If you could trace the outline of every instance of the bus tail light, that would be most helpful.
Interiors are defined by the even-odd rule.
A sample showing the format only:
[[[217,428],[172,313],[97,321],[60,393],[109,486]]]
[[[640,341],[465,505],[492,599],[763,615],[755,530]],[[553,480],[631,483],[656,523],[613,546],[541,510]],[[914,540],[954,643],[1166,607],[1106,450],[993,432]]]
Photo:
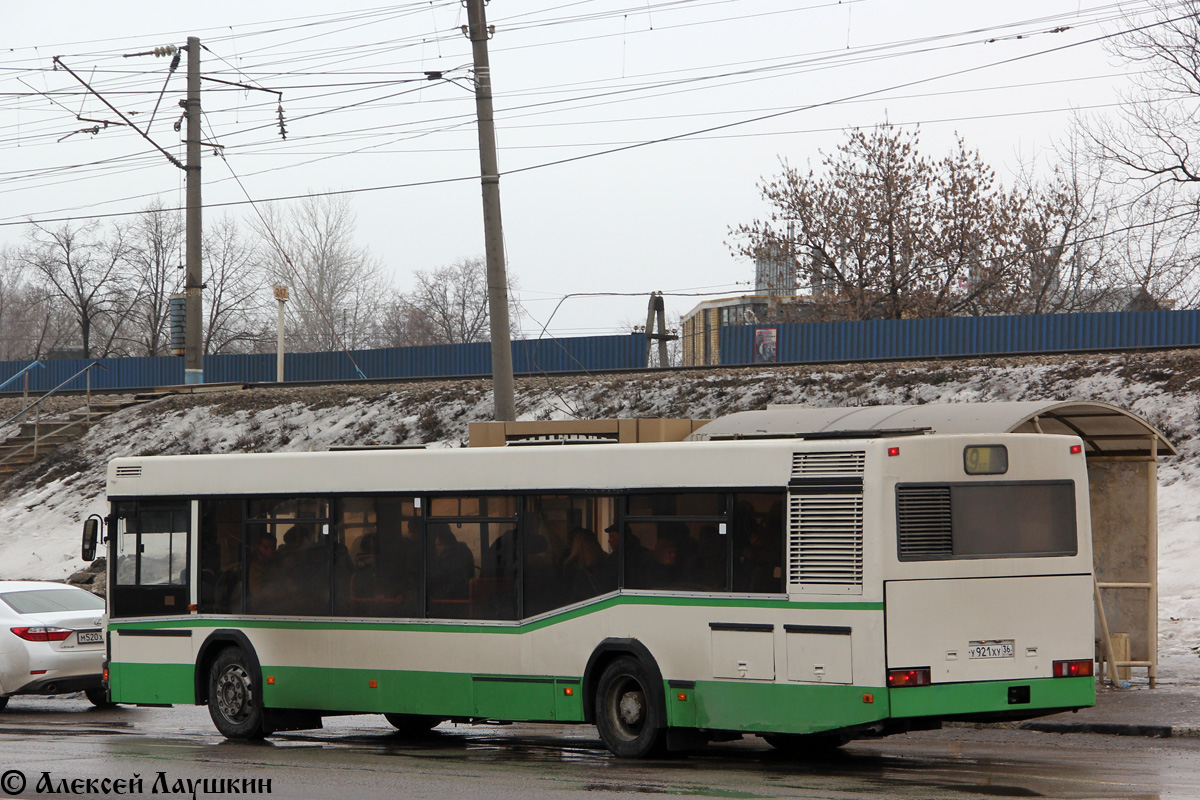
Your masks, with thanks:
[[[889,688],[895,688],[931,685],[931,669],[927,667],[922,668],[910,668],[890,669],[887,673],[887,684]]]
[[[74,631],[70,629],[48,626],[35,626],[31,627],[14,627],[10,630],[20,638],[27,641],[39,642],[63,641]]]
[[[1070,449],[1070,453],[1074,455],[1077,454],[1081,454],[1083,449],[1081,445],[1071,445]]]
[[[1094,675],[1094,663],[1092,659],[1084,659],[1080,660],[1066,660],[1053,662],[1053,676],[1057,678],[1060,677],[1088,677]]]

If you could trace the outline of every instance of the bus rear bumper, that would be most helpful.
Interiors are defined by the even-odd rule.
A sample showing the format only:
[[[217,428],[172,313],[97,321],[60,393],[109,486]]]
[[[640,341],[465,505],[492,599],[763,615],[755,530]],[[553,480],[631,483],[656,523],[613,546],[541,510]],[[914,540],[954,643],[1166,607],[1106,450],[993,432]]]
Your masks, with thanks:
[[[890,716],[894,718],[921,717],[934,717],[946,720],[983,721],[1021,720],[1095,705],[1095,678],[1084,677],[940,684],[889,689]]]

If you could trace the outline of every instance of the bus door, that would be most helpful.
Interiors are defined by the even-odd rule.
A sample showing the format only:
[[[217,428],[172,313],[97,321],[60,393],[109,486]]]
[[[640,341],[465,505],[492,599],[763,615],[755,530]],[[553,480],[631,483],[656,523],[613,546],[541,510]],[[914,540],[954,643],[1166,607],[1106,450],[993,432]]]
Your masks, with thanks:
[[[188,613],[189,595],[191,503],[185,500],[157,500],[153,501],[122,501],[114,504],[114,542],[109,577],[110,617],[156,616]]]

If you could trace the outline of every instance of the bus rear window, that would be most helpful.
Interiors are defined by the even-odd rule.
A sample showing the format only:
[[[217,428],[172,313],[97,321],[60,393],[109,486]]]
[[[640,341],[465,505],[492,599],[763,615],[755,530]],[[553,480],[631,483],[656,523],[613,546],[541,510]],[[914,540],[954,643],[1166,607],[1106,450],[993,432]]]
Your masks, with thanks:
[[[1074,483],[1066,482],[1021,482],[921,485],[901,485],[897,487],[898,556],[901,561],[1047,556],[1068,556],[1077,554],[1077,532]]]

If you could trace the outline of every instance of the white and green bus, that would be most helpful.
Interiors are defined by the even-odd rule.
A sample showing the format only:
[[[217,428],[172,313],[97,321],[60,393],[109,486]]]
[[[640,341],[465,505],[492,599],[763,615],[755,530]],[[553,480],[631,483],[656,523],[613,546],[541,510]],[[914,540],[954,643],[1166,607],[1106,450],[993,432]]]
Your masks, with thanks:
[[[880,432],[840,437],[428,450],[388,449],[275,454],[118,458],[109,465],[107,679],[112,702],[150,705],[207,704],[214,724],[228,738],[249,738],[319,726],[324,715],[378,713],[410,735],[447,721],[528,721],[595,724],[610,751],[630,758],[749,733],[785,748],[837,745],[851,738],[938,727],[944,720],[1021,719],[1094,704],[1093,584],[1087,477],[1080,439],[1053,435],[906,435]]]

